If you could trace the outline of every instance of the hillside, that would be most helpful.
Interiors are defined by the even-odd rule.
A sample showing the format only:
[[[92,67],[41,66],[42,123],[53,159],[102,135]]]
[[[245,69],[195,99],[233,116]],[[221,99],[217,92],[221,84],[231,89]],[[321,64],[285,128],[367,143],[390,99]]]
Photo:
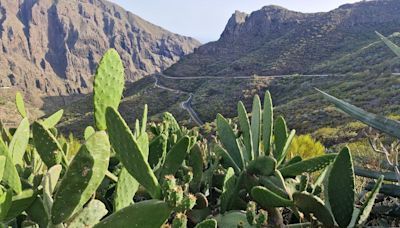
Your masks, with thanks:
[[[361,49],[377,40],[374,31],[379,31],[385,35],[389,35],[399,31],[400,23],[400,0],[380,0],[378,1],[365,1],[354,4],[348,4],[326,13],[315,13],[309,14],[294,12],[278,6],[267,6],[248,15],[238,11],[233,14],[219,40],[202,46],[193,53],[185,57],[168,69],[165,73],[172,76],[224,75],[228,76],[237,75],[274,75],[289,74],[330,73],[343,72],[342,69],[323,67]],[[345,70],[358,72],[358,68]],[[351,60],[347,60],[345,64],[351,64]],[[331,72],[323,72],[328,69]]]
[[[28,102],[32,104],[32,108],[40,108],[42,104],[41,96],[62,96],[89,93],[92,89],[92,77],[95,72],[97,64],[100,58],[108,48],[115,48],[121,56],[125,65],[126,80],[135,81],[147,75],[164,70],[177,61],[184,55],[192,52],[195,47],[199,46],[199,42],[191,38],[174,34],[148,22],[116,5],[105,0],[63,0],[59,1],[47,0],[0,0],[0,88],[0,95],[5,99],[12,96],[16,90],[23,91]],[[45,104],[49,106],[60,105],[56,104]]]

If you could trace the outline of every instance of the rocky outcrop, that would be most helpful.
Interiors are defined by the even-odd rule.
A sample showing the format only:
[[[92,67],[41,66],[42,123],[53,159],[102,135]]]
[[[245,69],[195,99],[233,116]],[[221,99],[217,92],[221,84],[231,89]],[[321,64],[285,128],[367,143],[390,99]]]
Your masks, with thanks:
[[[341,58],[379,40],[374,31],[379,31],[385,35],[389,35],[400,30],[400,0],[377,0],[375,1],[364,1],[354,4],[347,4],[329,12],[307,14],[288,10],[278,6],[267,6],[248,15],[240,12],[235,12],[230,19],[223,33],[218,41],[206,44],[197,49],[193,54],[186,56],[166,71],[168,75],[176,76],[217,75],[230,76],[251,75],[255,74],[262,75],[269,75],[303,73],[318,73],[322,66],[329,65]]]
[[[115,48],[120,54],[126,68],[126,79],[130,81],[136,80],[146,75],[163,70],[179,60],[182,56],[191,52],[198,46],[199,42],[191,38],[174,34],[150,23],[114,4],[103,0],[0,0],[0,87],[15,87],[33,96],[40,94],[57,96],[61,95],[86,93],[91,90],[91,82],[97,63],[105,51],[109,48]]]

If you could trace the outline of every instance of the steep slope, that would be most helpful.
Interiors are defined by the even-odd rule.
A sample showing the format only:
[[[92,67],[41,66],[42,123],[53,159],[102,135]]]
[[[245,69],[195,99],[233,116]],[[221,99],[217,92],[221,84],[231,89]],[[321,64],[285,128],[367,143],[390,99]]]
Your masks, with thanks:
[[[240,12],[234,12],[219,40],[202,46],[193,53],[185,57],[164,72],[172,76],[225,75],[223,76],[238,75],[270,75],[298,73],[302,74],[322,72],[321,64],[332,62],[365,46],[378,40],[373,31],[379,31],[385,35],[389,35],[400,30],[400,0],[376,0],[344,5],[330,12],[307,14],[290,11],[284,8],[276,6],[267,6],[248,15]],[[336,73],[335,69],[330,69],[334,71],[327,73]]]
[[[107,48],[115,48],[120,53],[126,68],[126,79],[132,81],[152,73],[164,70],[184,55],[190,53],[200,43],[191,38],[174,34],[148,22],[116,5],[105,0],[0,0],[0,87],[16,87],[33,96],[41,92],[47,95],[61,95],[81,93],[88,93],[91,89],[91,76],[95,73],[96,65]]]

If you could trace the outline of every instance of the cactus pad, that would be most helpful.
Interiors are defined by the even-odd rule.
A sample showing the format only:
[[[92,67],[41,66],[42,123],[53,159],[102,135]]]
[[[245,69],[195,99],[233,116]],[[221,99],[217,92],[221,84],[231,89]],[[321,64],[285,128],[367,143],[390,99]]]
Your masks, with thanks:
[[[59,188],[55,195],[54,203],[52,209],[52,221],[54,224],[58,224],[67,220],[82,208],[99,186],[104,178],[106,172],[108,168],[110,153],[110,144],[106,133],[103,130],[102,132],[98,132],[91,136],[85,144],[81,146],[79,151],[70,164],[67,171],[61,181]]]
[[[110,48],[104,55],[99,64],[94,81],[94,90],[93,94],[94,104],[94,115],[96,126],[98,130],[105,130],[106,128],[105,112],[107,107],[112,107],[116,109],[118,108],[121,99],[124,86],[124,68],[121,60],[119,55],[116,50]]]

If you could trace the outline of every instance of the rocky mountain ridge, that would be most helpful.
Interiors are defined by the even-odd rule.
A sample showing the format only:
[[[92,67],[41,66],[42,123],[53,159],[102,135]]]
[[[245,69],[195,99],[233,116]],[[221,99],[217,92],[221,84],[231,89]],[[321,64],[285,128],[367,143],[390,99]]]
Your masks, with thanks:
[[[27,97],[34,97],[43,94],[53,96],[87,93],[91,91],[92,76],[95,72],[97,63],[107,48],[115,48],[120,54],[126,68],[126,80],[134,81],[146,75],[161,71],[165,69],[180,59],[184,55],[192,52],[194,48],[201,44],[195,39],[174,34],[148,22],[116,5],[105,0],[0,0],[0,87],[7,87],[16,88],[23,91]]]
[[[258,74],[262,75],[324,73],[336,73],[334,72],[325,72],[321,65],[336,60],[378,40],[374,32],[378,31],[386,35],[390,35],[400,30],[400,0],[376,0],[374,1],[364,1],[353,4],[347,4],[329,12],[319,13],[303,13],[291,11],[277,6],[267,6],[250,14],[243,13],[238,11],[233,14],[219,40],[202,46],[193,53],[185,57],[168,69],[165,73],[172,76],[189,76],[214,75],[233,76]]]

